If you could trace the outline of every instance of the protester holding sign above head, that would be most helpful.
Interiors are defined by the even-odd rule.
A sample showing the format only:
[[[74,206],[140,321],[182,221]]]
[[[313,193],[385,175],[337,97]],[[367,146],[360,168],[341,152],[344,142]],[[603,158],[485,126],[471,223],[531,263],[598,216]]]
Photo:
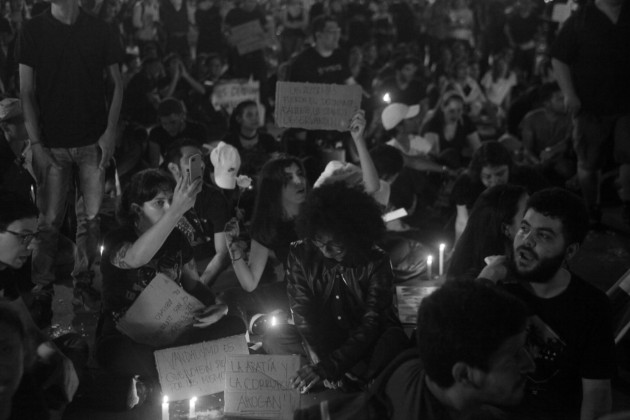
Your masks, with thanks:
[[[194,329],[185,330],[175,343],[180,345],[210,340],[244,332],[244,326],[238,318],[224,317],[228,307],[217,303],[213,294],[200,280],[194,263],[192,249],[185,236],[175,228],[183,215],[193,206],[201,185],[201,179],[191,180],[189,175],[180,176],[176,183],[170,176],[158,170],[150,169],[135,174],[123,192],[119,211],[122,227],[108,235],[105,240],[102,261],[104,307],[97,336],[96,357],[99,362],[110,374],[130,377],[138,375],[149,381],[156,381],[157,374],[153,358],[154,347],[137,342],[117,330],[117,324],[155,277],[161,274],[201,302],[207,308],[196,316]]]

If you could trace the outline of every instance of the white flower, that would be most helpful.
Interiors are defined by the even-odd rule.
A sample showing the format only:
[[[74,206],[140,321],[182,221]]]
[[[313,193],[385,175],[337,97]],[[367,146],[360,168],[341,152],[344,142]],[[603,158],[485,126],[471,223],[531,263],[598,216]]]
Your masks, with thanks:
[[[252,178],[249,177],[245,175],[238,175],[236,179],[236,183],[239,188],[244,190],[250,188],[252,183]]]

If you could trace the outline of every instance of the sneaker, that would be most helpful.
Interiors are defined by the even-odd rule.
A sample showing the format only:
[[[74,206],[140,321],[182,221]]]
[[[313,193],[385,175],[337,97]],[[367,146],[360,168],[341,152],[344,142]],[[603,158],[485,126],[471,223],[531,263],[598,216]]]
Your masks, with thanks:
[[[93,288],[91,284],[82,282],[77,282],[74,286],[72,304],[75,312],[96,312],[100,310],[100,305],[101,299],[100,292]]]

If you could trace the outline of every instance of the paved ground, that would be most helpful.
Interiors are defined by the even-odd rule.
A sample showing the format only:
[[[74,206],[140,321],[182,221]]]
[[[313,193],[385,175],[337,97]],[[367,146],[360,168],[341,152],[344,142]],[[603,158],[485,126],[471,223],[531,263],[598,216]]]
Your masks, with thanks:
[[[619,215],[619,206],[604,209],[604,228],[590,232],[586,242],[572,265],[572,269],[584,278],[588,279],[603,290],[608,289],[626,270],[630,269],[630,231],[622,225]],[[56,298],[54,304],[55,317],[53,321],[53,334],[59,334],[73,330],[82,333],[92,344],[96,322],[96,315],[74,315],[71,306],[71,289],[68,284],[57,284],[55,288]],[[158,399],[127,412],[108,413],[77,405],[71,405],[63,416],[64,420],[153,420],[161,418],[161,408]],[[200,399],[198,406],[205,414],[204,418],[222,418],[222,393]],[[630,382],[618,381],[614,387],[614,406],[616,411],[630,410]],[[171,404],[170,418],[174,420],[187,417],[187,402]],[[329,391],[303,396],[302,406],[307,406],[328,398],[335,393]],[[630,340],[626,339],[620,347],[620,354],[624,356],[630,353]],[[627,357],[623,357],[622,375],[630,379],[626,372],[630,371]],[[224,284],[234,282],[228,274],[224,279]]]

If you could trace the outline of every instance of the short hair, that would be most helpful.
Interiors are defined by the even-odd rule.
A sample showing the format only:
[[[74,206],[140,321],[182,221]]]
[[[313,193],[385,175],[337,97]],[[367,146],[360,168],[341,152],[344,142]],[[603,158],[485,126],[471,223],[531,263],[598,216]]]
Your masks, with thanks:
[[[401,172],[404,166],[404,159],[401,151],[390,145],[383,144],[377,146],[370,150],[370,155],[373,161],[375,167],[380,178],[389,178]]]
[[[185,112],[185,108],[183,104],[180,100],[173,98],[167,98],[160,102],[157,109],[157,113],[158,117],[166,117],[175,114],[182,114]]]
[[[326,23],[331,22],[338,23],[338,21],[333,17],[329,15],[319,15],[313,19],[310,26],[311,28],[311,33],[314,37],[315,34],[323,31],[326,25]]]
[[[123,191],[118,208],[117,217],[122,225],[132,226],[137,220],[137,214],[132,209],[132,205],[135,204],[142,206],[144,202],[149,201],[161,192],[169,191],[173,191],[176,183],[172,176],[159,169],[146,169],[133,175]]]
[[[470,162],[468,171],[469,175],[474,181],[478,181],[481,174],[482,169],[487,166],[496,166],[507,165],[510,172],[511,173],[514,164],[511,154],[502,144],[493,140],[484,142],[481,145],[474,153]]]
[[[448,282],[423,300],[418,311],[417,326],[417,342],[419,353],[427,374],[436,384],[443,388],[447,388],[453,385],[455,381],[452,375],[452,367],[459,361],[484,371],[489,371],[491,358],[507,339],[525,330],[527,315],[526,306],[514,296],[483,280]]]
[[[373,246],[381,240],[385,231],[385,227],[378,204],[375,200],[361,189],[347,186],[344,182],[336,182],[331,184],[324,185],[311,191],[301,209],[297,222],[298,233],[304,238],[313,238],[319,233],[325,232],[331,234],[333,238],[344,244],[349,255],[361,258],[367,256]]]
[[[165,154],[164,165],[166,169],[169,163],[175,163],[179,168],[182,155],[182,147],[193,147],[202,150],[202,146],[196,140],[188,138],[180,138],[170,143]]]
[[[527,206],[527,210],[531,209],[547,217],[559,219],[562,223],[563,233],[567,241],[567,245],[575,243],[581,244],[589,231],[589,217],[587,208],[583,200],[575,194],[567,190],[556,187],[541,190],[533,194],[528,201]]]
[[[561,90],[557,82],[551,82],[543,84],[539,87],[538,92],[538,97],[541,103],[544,103],[550,100],[555,93]]]
[[[236,134],[240,134],[241,125],[237,119],[242,117],[245,110],[249,107],[256,107],[258,110],[258,104],[253,100],[244,100],[237,105],[232,112],[229,121],[229,130]]]
[[[3,189],[0,189],[0,231],[4,231],[9,225],[18,220],[29,218],[37,218],[39,215],[39,211],[35,204],[24,195],[16,192]]]

